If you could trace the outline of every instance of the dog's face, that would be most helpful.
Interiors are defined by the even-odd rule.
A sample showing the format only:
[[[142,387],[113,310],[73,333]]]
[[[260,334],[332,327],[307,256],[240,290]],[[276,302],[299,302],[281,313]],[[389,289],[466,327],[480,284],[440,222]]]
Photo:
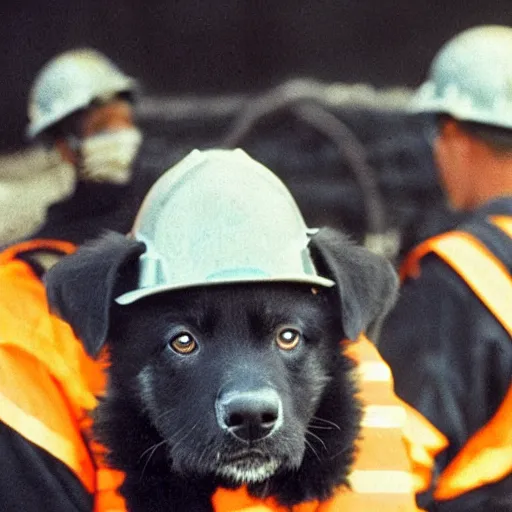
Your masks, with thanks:
[[[115,314],[110,337],[112,389],[130,389],[165,443],[165,449],[174,469],[182,473],[199,474],[214,474],[233,484],[253,483],[265,480],[278,471],[296,469],[301,465],[306,447],[320,455],[325,449],[317,433],[330,428],[355,432],[353,386],[350,378],[340,366],[340,316],[322,293],[305,285],[250,285],[215,286],[162,294],[119,309]],[[330,419],[314,416],[332,378],[343,379],[346,392],[333,406],[346,408],[345,424],[332,426]]]
[[[325,228],[312,238],[309,249],[319,274],[335,281],[336,287],[313,289],[309,285],[294,283],[246,283],[207,286],[157,293],[125,306],[114,303],[114,297],[137,287],[138,257],[145,249],[144,244],[113,233],[63,259],[46,274],[49,305],[71,325],[89,353],[94,356],[106,345],[110,354],[109,385],[104,399],[98,408],[95,429],[110,452],[110,463],[127,473],[122,492],[135,504],[132,510],[211,510],[208,499],[216,485],[235,487],[245,483],[253,495],[274,497],[287,506],[307,500],[327,498],[336,486],[345,483],[353,459],[360,418],[351,362],[343,355],[339,343],[344,337],[353,340],[392,305],[397,286],[396,274],[387,261],[354,244],[341,234]],[[190,498],[201,494],[204,506],[190,504]]]

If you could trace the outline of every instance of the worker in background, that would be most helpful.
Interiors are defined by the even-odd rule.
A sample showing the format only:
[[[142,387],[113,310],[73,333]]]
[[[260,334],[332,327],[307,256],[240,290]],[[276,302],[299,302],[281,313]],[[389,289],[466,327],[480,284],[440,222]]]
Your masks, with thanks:
[[[382,355],[392,368],[397,394],[409,405],[417,420],[412,432],[411,454],[417,466],[418,503],[431,511],[443,512],[512,511],[512,505],[512,220],[512,28],[501,26],[481,26],[462,32],[444,45],[432,62],[428,78],[415,95],[413,109],[430,119],[433,130],[433,152],[447,200],[453,209],[464,213],[464,220],[456,230],[427,240],[406,257],[401,270],[403,282],[399,301],[383,325],[379,346]]]
[[[77,428],[86,429],[88,417],[83,413],[88,394],[83,392],[84,382],[93,390],[104,386],[101,372],[82,357],[74,344],[61,342],[72,334],[54,321],[47,311],[42,277],[47,269],[61,257],[73,251],[76,244],[97,236],[106,229],[129,230],[137,209],[131,195],[132,162],[141,142],[141,134],[133,122],[134,80],[123,73],[107,58],[94,50],[84,49],[67,52],[51,60],[38,75],[30,92],[28,136],[45,144],[49,154],[59,162],[54,171],[58,178],[32,183],[47,186],[65,183],[69,193],[67,197],[49,206],[44,224],[19,243],[11,245],[0,252],[0,411],[4,412],[0,426],[0,458],[3,468],[0,479],[1,510],[46,511],[85,511],[94,509],[95,495],[87,491],[98,485],[110,490],[112,475],[102,480],[100,470],[91,471],[89,450],[78,436],[65,438]],[[24,396],[33,420],[24,415],[23,428],[16,429],[13,422],[24,414],[16,405]],[[93,475],[84,488],[69,464]],[[17,216],[17,196],[11,199],[12,210],[0,222],[9,223]],[[13,190],[19,193],[47,194],[49,189]],[[47,372],[39,361],[50,359],[55,373]],[[49,356],[57,344],[61,349],[58,357]],[[105,503],[113,503],[105,490]],[[44,422],[55,409],[60,412]]]
[[[4,184],[0,183],[0,199],[5,207],[11,204],[9,216],[3,216],[0,227],[2,232],[10,233],[10,224],[17,225],[17,214],[21,219],[32,213],[41,223],[30,233],[23,233],[21,237],[13,233],[9,242],[17,238],[55,238],[75,242],[81,242],[98,234],[101,229],[108,228],[126,231],[131,225],[136,207],[133,203],[131,184],[133,161],[141,144],[142,136],[133,119],[133,104],[135,99],[136,83],[105,56],[93,49],[77,49],[60,54],[45,65],[36,77],[29,94],[28,111],[29,123],[27,133],[30,140],[43,143],[48,149],[49,168],[38,174],[38,169],[31,170],[34,175],[30,181]]]

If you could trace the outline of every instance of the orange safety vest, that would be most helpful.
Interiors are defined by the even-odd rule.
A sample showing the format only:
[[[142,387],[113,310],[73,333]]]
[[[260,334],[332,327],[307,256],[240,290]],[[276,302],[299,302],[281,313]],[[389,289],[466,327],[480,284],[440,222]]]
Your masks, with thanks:
[[[475,237],[465,232],[455,231],[433,237],[419,245],[406,259],[401,270],[401,278],[417,278],[420,274],[420,259],[432,251],[450,265],[466,282],[470,288],[503,326],[512,338],[512,277],[506,267]],[[455,498],[471,490],[500,480],[512,472],[512,386],[510,386],[499,408],[490,421],[472,436],[457,455],[444,470],[433,485],[434,497],[441,501]],[[411,421],[416,423],[416,429],[409,432],[409,451],[415,470],[417,493],[430,488],[434,457],[448,446],[447,438],[416,411],[409,407]],[[494,216],[489,219],[512,238],[512,216]]]
[[[0,420],[32,443],[45,450],[68,467],[95,498],[95,512],[120,512],[126,510],[123,499],[116,491],[123,478],[122,473],[110,469],[103,465],[101,459],[102,448],[87,440],[87,431],[90,427],[90,419],[86,413],[95,407],[106,382],[102,363],[91,360],[75,337],[69,325],[53,315],[49,314],[44,286],[28,264],[16,258],[17,254],[28,251],[49,251],[69,254],[76,248],[68,242],[48,240],[35,240],[13,246],[0,253]]]
[[[20,252],[47,248],[67,253],[74,251],[72,244],[50,241],[35,241],[15,246],[0,254],[0,420],[23,436],[61,461],[75,473],[87,490],[96,496],[94,512],[121,512],[126,510],[125,503],[116,490],[124,475],[101,465],[101,457],[92,457],[87,432],[90,427],[87,412],[96,407],[96,398],[104,389],[104,366],[88,357],[68,324],[49,313],[44,287],[29,265],[15,257]],[[215,512],[337,512],[341,510],[392,512],[409,512],[418,510],[415,504],[409,462],[402,436],[402,430],[405,414],[392,389],[391,373],[372,343],[362,336],[356,343],[346,344],[347,354],[356,360],[361,379],[361,398],[366,405],[357,460],[350,477],[352,490],[340,489],[331,500],[323,502],[313,501],[288,508],[282,507],[271,498],[264,500],[251,497],[244,488],[233,490],[219,488],[211,498]],[[92,445],[94,454],[102,452],[98,446]]]

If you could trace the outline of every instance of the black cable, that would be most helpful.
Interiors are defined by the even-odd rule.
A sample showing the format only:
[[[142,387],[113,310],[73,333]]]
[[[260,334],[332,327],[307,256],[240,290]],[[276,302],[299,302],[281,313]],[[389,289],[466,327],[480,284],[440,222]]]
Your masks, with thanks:
[[[366,157],[366,150],[354,133],[348,126],[325,108],[317,104],[310,103],[297,105],[292,108],[293,112],[302,120],[306,122],[333,142],[342,158],[346,160],[362,193],[367,223],[367,229],[371,234],[384,234],[388,227],[386,219],[386,210],[375,171],[368,163]]]
[[[277,111],[288,108],[300,119],[316,129],[334,143],[341,157],[347,161],[362,192],[366,219],[367,231],[372,234],[384,234],[388,227],[386,212],[382,195],[379,189],[378,181],[375,170],[371,168],[367,161],[365,148],[350,128],[333,114],[324,107],[325,101],[325,86],[316,81],[299,79],[286,82],[274,88],[249,103],[232,124],[228,133],[220,143],[221,147],[230,148],[238,147],[260,120]]]

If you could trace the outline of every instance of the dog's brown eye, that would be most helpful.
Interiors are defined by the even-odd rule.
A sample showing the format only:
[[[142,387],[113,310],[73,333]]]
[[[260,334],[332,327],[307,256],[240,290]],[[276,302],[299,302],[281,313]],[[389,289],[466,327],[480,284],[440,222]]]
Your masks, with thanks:
[[[182,333],[172,339],[169,344],[173,350],[181,354],[188,354],[192,352],[197,348],[197,344],[194,338],[188,333]]]
[[[300,334],[297,330],[289,328],[282,328],[277,334],[276,341],[278,346],[283,350],[291,350],[295,348],[298,344],[301,338]]]

